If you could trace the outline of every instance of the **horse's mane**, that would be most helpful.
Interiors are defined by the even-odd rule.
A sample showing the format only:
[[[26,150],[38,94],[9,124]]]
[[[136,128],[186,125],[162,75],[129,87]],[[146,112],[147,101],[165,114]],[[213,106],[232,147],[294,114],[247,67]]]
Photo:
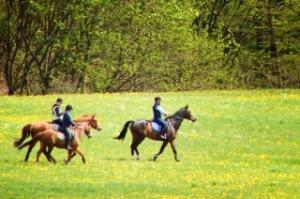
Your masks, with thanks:
[[[177,111],[170,117],[173,117],[180,116],[185,109],[186,111],[186,107],[182,107],[184,108],[181,108]]]
[[[74,120],[74,122],[79,122],[86,121],[92,117],[92,115],[86,115],[88,114],[84,115]]]

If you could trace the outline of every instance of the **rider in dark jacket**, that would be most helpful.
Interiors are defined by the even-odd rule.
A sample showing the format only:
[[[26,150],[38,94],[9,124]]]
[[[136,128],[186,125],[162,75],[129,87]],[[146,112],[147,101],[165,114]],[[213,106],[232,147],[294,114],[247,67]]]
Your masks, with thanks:
[[[63,132],[66,138],[67,148],[69,150],[73,149],[71,147],[71,145],[72,132],[70,128],[70,127],[74,126],[78,126],[73,122],[71,115],[71,113],[73,109],[71,105],[67,105],[65,111],[64,115],[63,116]]]
[[[60,126],[62,126],[63,114],[62,110],[61,112],[61,107],[60,107],[63,102],[63,99],[61,98],[57,98],[56,102],[52,107],[52,112],[53,118],[52,123],[56,124]]]
[[[162,107],[160,103],[161,103],[161,98],[159,97],[155,97],[155,104],[153,106],[153,112],[154,116],[153,121],[157,123],[162,127],[161,134],[162,135],[160,135],[162,139],[167,139],[167,137],[166,133],[168,129],[168,125],[166,121],[162,119],[162,116],[166,116],[168,115],[167,113]]]

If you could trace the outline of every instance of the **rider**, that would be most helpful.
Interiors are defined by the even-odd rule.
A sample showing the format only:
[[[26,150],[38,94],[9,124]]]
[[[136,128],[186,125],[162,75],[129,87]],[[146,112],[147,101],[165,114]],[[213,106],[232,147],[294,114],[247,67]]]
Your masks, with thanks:
[[[61,112],[61,107],[60,107],[63,102],[63,99],[61,98],[57,98],[56,102],[52,107],[52,112],[53,118],[52,123],[54,124],[58,124],[56,125],[62,126],[63,114],[62,110]]]
[[[73,126],[77,126],[73,121],[71,115],[71,111],[72,113],[73,107],[71,105],[67,105],[65,111],[65,113],[63,115],[63,132],[66,138],[67,148],[69,150],[73,149],[71,147],[71,137],[72,133],[70,127]]]
[[[159,124],[162,128],[160,137],[163,139],[167,139],[167,135],[166,134],[168,129],[168,125],[166,121],[162,119],[162,115],[165,116],[169,115],[167,113],[162,107],[160,103],[161,103],[161,98],[159,97],[155,97],[155,103],[153,107],[153,112],[154,116],[153,121]]]

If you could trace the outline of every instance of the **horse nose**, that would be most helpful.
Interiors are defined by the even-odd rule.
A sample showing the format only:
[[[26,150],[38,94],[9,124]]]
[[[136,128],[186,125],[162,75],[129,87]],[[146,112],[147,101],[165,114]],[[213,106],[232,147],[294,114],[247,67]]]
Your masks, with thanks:
[[[103,129],[100,127],[98,127],[97,130],[100,131]]]

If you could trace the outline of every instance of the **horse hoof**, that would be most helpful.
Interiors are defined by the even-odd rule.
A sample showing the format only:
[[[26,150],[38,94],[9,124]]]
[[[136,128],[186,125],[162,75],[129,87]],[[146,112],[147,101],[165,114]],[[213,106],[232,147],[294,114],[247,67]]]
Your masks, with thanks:
[[[138,157],[137,155],[136,160],[140,160],[139,155]]]
[[[155,155],[153,159],[153,161],[156,161],[158,157],[158,156]]]
[[[179,159],[175,159],[176,162],[180,162],[180,160]]]

